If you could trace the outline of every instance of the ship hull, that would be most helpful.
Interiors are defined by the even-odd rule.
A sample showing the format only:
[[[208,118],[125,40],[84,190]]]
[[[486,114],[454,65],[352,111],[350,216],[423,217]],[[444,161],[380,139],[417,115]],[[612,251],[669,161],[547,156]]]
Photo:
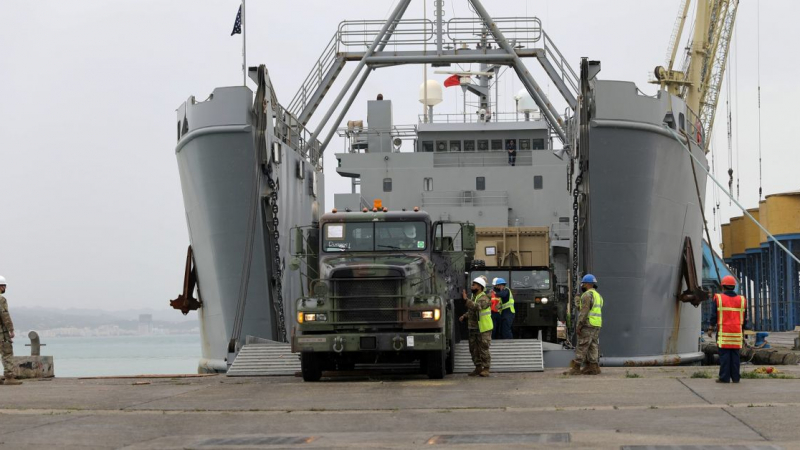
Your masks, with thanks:
[[[256,147],[255,120],[252,110],[253,94],[247,87],[216,88],[210,99],[204,102],[187,101],[178,111],[179,127],[183,127],[176,150],[187,223],[197,271],[199,297],[202,305],[198,312],[202,342],[202,356],[198,368],[199,372],[225,372],[230,364],[229,342],[237,338],[237,350],[248,335],[274,340],[284,340],[277,327],[278,319],[271,288],[273,271],[268,260],[268,246],[272,246],[273,220],[271,208],[265,208],[262,198],[269,190]],[[321,173],[300,177],[297,168],[302,158],[291,146],[281,145],[277,159],[270,161],[273,179],[278,180],[279,256],[281,265],[286,267],[290,258],[289,238],[291,227],[311,224],[314,205],[317,200],[315,186],[309,186],[309,178],[321,184]],[[293,299],[300,294],[300,280],[297,273],[283,270],[282,297],[285,329],[290,331]],[[240,331],[237,337],[235,331],[241,288],[246,281],[247,286]],[[268,144],[275,139],[268,129]]]
[[[701,330],[701,310],[689,304],[677,302],[677,294],[686,287],[681,285],[681,264],[685,238],[691,238],[699,280],[702,257],[703,203],[707,178],[703,168],[696,166],[683,146],[663,124],[663,119],[670,109],[685,118],[685,106],[680,99],[664,94],[654,98],[638,95],[631,83],[599,82],[596,88],[597,114],[590,123],[589,139],[588,238],[587,268],[597,277],[604,302],[601,348],[604,365],[678,364],[693,362],[703,357],[699,350],[699,337]],[[695,157],[707,167],[704,150],[689,138],[688,145]]]

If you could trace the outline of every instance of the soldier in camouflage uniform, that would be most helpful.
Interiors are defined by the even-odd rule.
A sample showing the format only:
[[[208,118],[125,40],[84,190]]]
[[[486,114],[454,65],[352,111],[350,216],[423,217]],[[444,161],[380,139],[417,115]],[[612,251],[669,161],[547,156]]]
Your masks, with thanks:
[[[575,353],[575,358],[570,364],[570,370],[564,374],[571,375],[595,375],[600,374],[599,361],[599,335],[602,324],[602,315],[603,297],[596,291],[597,281],[593,275],[588,274],[582,278],[581,288],[583,292],[580,298],[579,305],[580,311],[576,326],[576,333],[578,337],[578,343]]]
[[[4,277],[0,276],[0,332],[2,332],[2,337],[0,340],[0,351],[2,354],[2,360],[4,372],[4,380],[1,382],[6,385],[17,385],[22,383],[15,379],[13,372],[13,352],[12,339],[15,337],[13,324],[8,309],[7,301],[3,295],[6,290],[6,281]]]
[[[468,321],[469,335],[469,347],[473,362],[476,368],[468,376],[488,377],[491,364],[490,346],[491,342],[492,325],[490,308],[491,304],[489,297],[485,294],[486,279],[480,277],[473,280],[471,288],[471,298],[467,297],[466,291],[463,291],[462,296],[466,301],[467,313],[461,316],[459,320],[463,321],[466,317]]]

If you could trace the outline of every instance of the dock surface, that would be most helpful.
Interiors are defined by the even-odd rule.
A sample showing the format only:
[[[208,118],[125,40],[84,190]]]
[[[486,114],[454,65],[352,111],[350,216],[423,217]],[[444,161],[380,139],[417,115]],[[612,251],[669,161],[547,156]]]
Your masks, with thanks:
[[[714,379],[691,378],[695,372],[715,373],[717,367],[647,368],[605,368],[600,376],[564,377],[558,369],[548,369],[544,373],[496,374],[486,379],[456,375],[434,381],[418,375],[358,376],[325,379],[318,383],[304,383],[299,377],[233,378],[219,375],[199,378],[95,379],[60,378],[26,382],[21,386],[0,386],[0,449],[96,449],[407,448],[421,446],[443,448],[456,446],[470,448],[649,448],[640,446],[682,445],[686,448],[751,448],[755,449],[800,448],[800,367],[779,368],[796,379],[743,379],[740,384],[715,384]]]

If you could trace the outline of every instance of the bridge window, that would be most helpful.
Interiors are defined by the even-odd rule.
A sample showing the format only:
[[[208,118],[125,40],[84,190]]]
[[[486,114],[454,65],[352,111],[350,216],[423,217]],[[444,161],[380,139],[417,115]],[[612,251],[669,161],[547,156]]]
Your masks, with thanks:
[[[423,141],[422,144],[422,151],[425,152],[433,152],[434,148],[434,145],[433,141]]]
[[[545,149],[545,146],[544,139],[533,139],[532,142],[532,149],[535,150],[541,150]]]
[[[423,182],[424,191],[433,191],[433,179],[431,178],[426,178],[428,177],[424,178],[424,184]]]
[[[446,152],[447,150],[447,142],[445,141],[436,141],[436,152]]]
[[[476,190],[481,191],[485,190],[485,177],[476,177]]]
[[[519,142],[519,149],[522,150],[531,150],[531,143],[530,139],[520,139]]]
[[[384,178],[383,181],[383,191],[386,192],[392,192],[392,179],[390,178]]]
[[[449,151],[452,152],[460,152],[461,150],[461,141],[449,141]]]
[[[487,140],[478,140],[477,142],[479,151],[488,151],[489,149],[489,141]]]
[[[534,188],[535,190],[539,190],[543,189],[543,176],[534,176]]]
[[[474,152],[475,150],[475,141],[473,140],[465,140],[464,143],[464,151]]]
[[[496,151],[502,151],[503,149],[503,142],[500,138],[496,140],[492,140],[491,143],[491,150]]]

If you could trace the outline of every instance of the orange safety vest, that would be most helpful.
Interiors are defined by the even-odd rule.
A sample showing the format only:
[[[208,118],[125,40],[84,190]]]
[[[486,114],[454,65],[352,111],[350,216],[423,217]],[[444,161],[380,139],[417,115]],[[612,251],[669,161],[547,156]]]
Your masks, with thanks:
[[[718,311],[718,332],[717,343],[719,348],[742,349],[744,316],[746,305],[746,301],[744,296],[729,296],[725,294],[717,294],[714,296]]]
[[[499,313],[498,305],[500,304],[500,300],[496,295],[494,289],[491,293],[491,312],[494,313]]]

